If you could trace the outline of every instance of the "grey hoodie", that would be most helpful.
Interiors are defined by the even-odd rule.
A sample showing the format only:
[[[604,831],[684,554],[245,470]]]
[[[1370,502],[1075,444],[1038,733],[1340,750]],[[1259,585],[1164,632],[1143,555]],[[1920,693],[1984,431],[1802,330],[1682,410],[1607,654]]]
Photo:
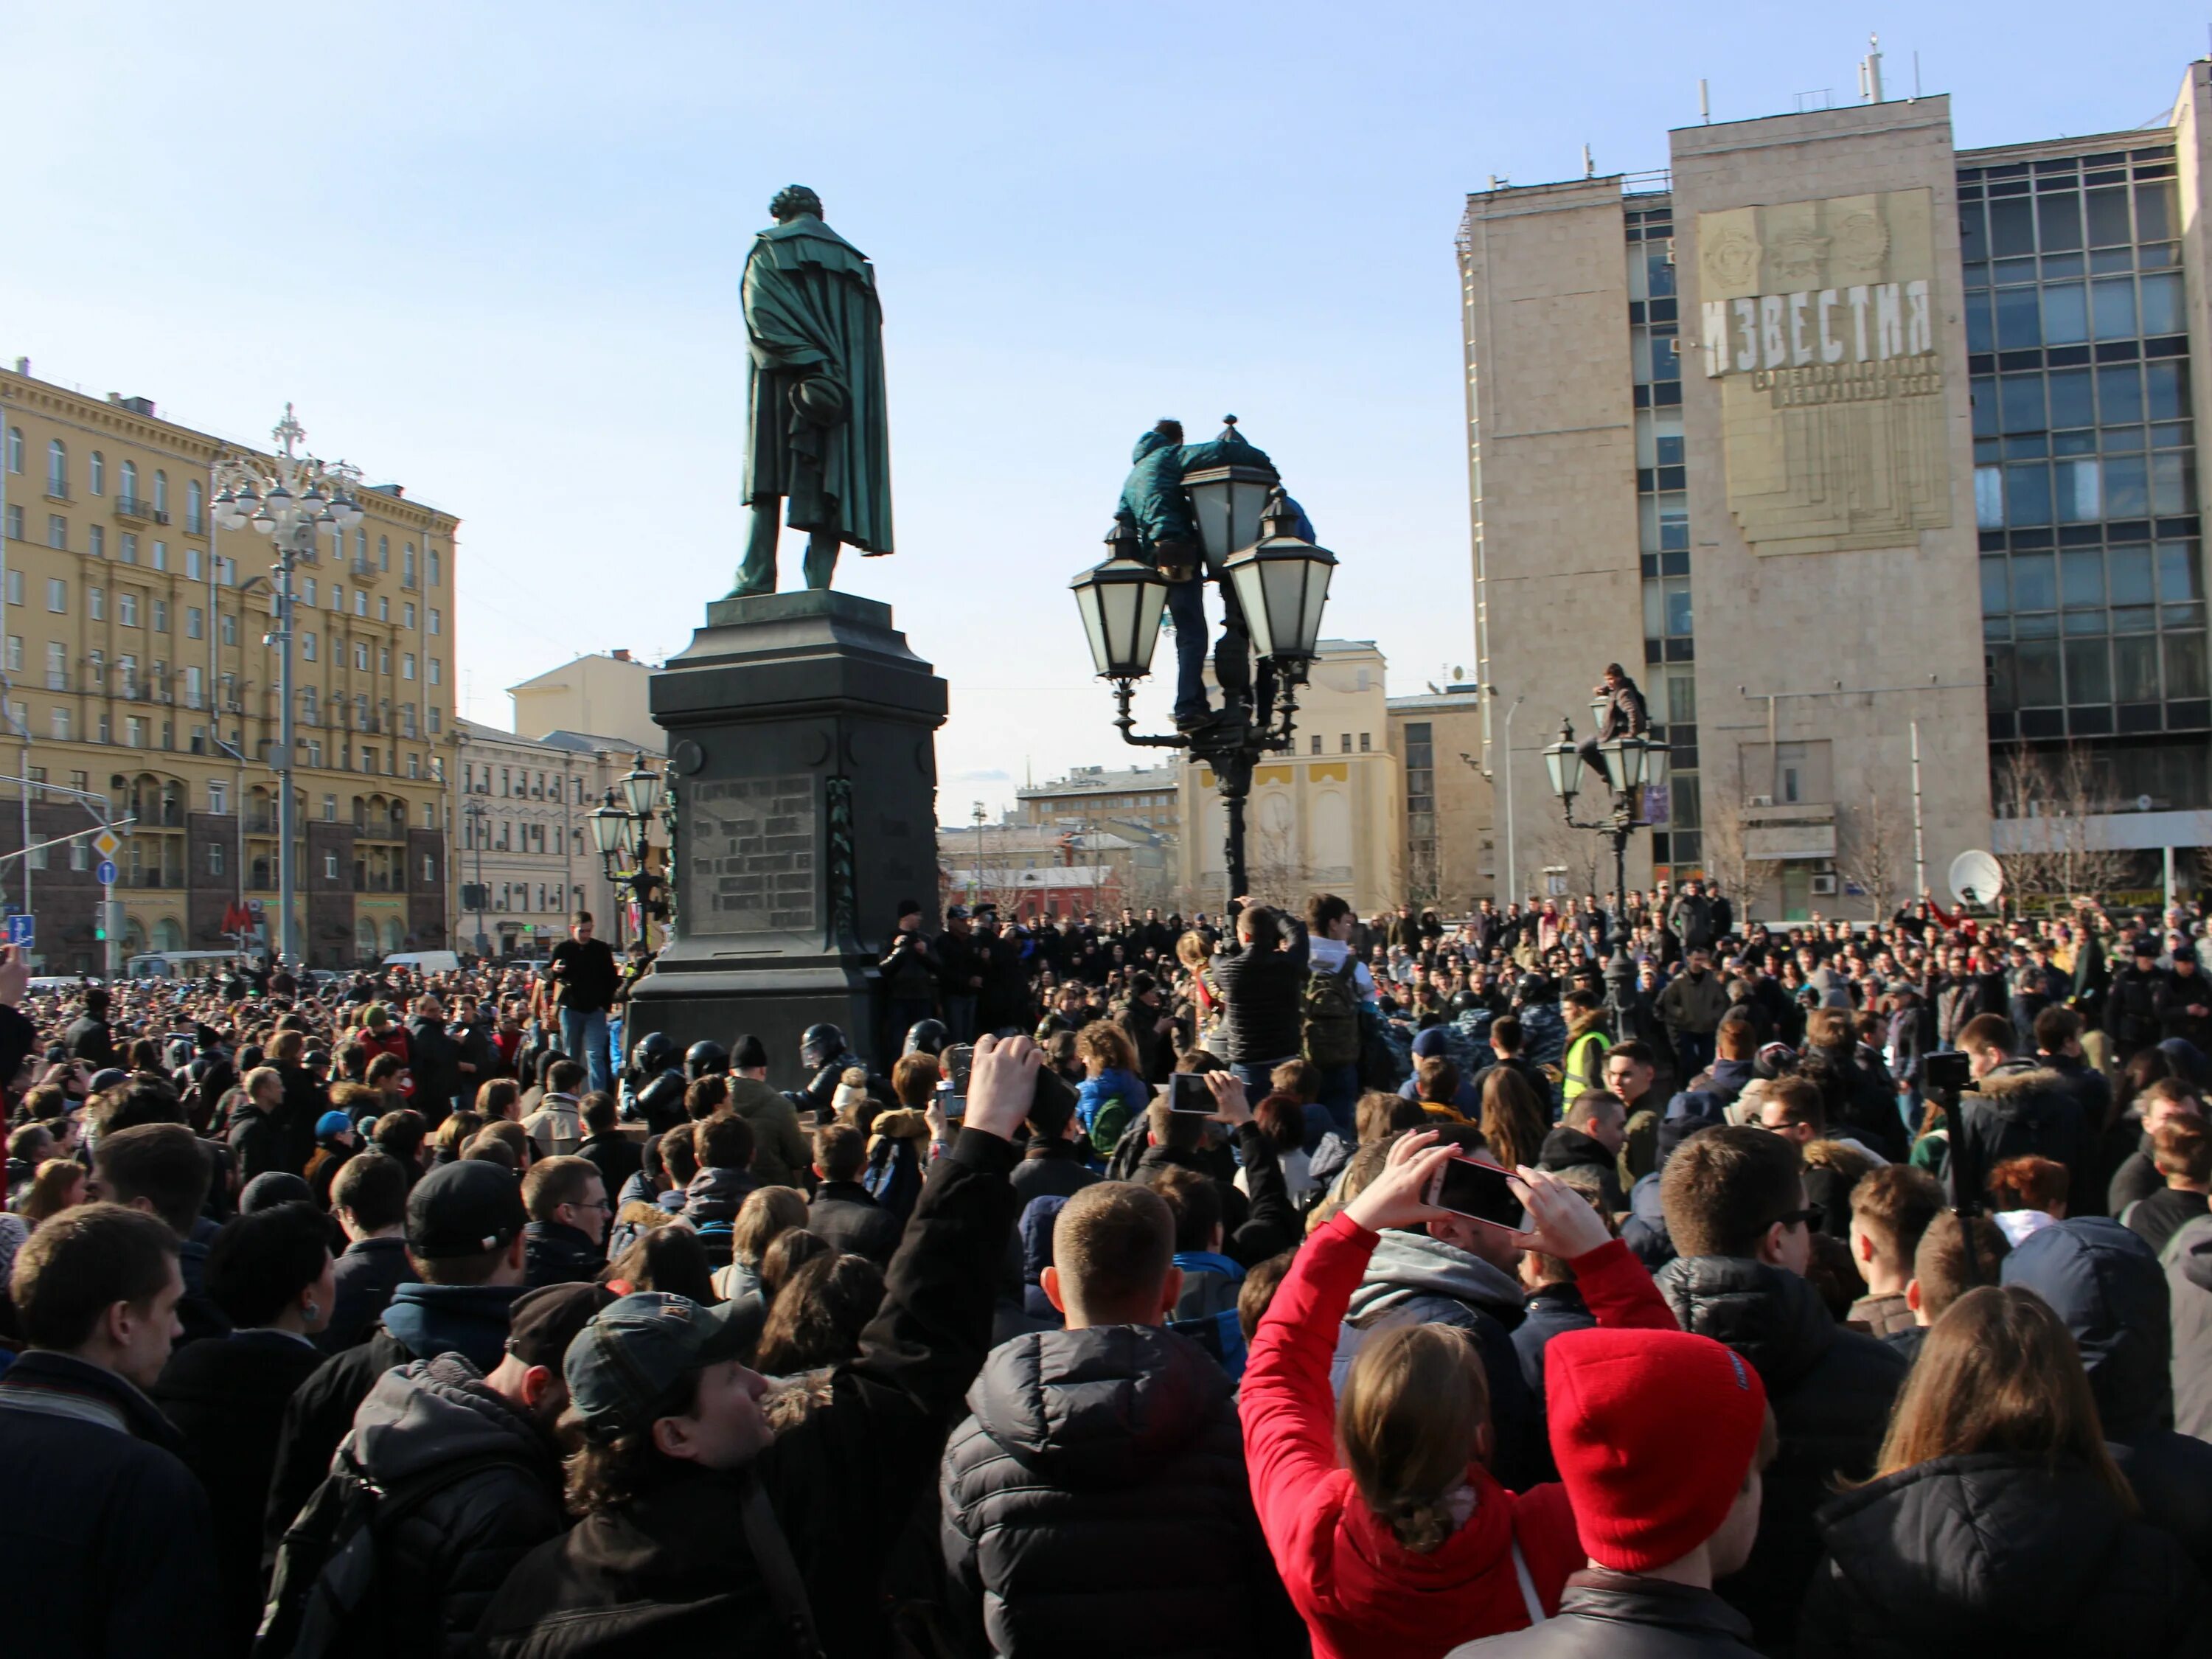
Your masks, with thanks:
[[[1540,1411],[1523,1375],[1510,1336],[1525,1317],[1524,1294],[1515,1279],[1474,1254],[1423,1233],[1392,1231],[1382,1233],[1359,1285],[1353,1292],[1332,1366],[1332,1386],[1340,1392],[1360,1345],[1374,1331],[1409,1324],[1443,1324],[1468,1332],[1483,1360],[1489,1386],[1496,1448],[1491,1467],[1503,1483],[1517,1491],[1541,1478],[1547,1463]]]

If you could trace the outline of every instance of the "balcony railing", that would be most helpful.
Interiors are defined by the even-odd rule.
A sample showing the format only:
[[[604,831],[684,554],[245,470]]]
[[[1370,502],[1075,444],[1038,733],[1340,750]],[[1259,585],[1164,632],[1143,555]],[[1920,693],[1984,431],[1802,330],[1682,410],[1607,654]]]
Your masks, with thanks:
[[[116,499],[115,512],[117,518],[166,526],[170,522],[170,514],[165,510],[156,508],[149,499],[120,494]]]

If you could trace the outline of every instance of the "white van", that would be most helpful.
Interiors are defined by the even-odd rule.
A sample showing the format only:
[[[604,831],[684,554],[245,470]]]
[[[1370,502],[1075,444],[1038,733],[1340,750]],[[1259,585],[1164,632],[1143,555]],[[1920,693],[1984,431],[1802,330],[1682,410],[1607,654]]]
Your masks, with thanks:
[[[459,971],[460,963],[458,953],[451,951],[427,951],[390,955],[384,958],[383,966],[389,968],[406,968],[422,976]]]

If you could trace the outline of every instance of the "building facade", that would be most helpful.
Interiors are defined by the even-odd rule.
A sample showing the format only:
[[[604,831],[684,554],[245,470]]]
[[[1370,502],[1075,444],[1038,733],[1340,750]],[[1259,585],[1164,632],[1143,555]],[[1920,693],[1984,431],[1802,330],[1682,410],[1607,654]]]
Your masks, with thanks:
[[[1478,687],[1453,685],[1428,693],[1387,699],[1390,750],[1399,761],[1403,796],[1404,852],[1402,897],[1416,908],[1437,907],[1443,915],[1471,910],[1474,899],[1494,896],[1498,861],[1490,781],[1480,773],[1481,700]]]
[[[1312,662],[1309,684],[1301,690],[1292,748],[1255,768],[1246,812],[1246,866],[1253,897],[1298,907],[1313,890],[1335,890],[1364,915],[1399,901],[1405,869],[1405,791],[1401,759],[1391,749],[1384,659],[1372,641],[1324,641]],[[1191,828],[1182,838],[1180,890],[1186,908],[1218,912],[1226,894],[1226,815],[1210,767],[1194,763],[1181,766],[1180,821]]]
[[[652,720],[649,709],[649,684],[653,669],[633,659],[628,649],[585,655],[508,689],[517,733],[541,734],[556,731],[590,733],[649,755],[665,751],[665,733]]]
[[[640,922],[633,906],[619,904],[590,833],[588,817],[639,758],[636,746],[623,740],[559,730],[534,739],[463,719],[458,725],[453,948],[489,957],[543,957],[562,937],[576,908],[590,910],[610,944],[634,938]],[[658,766],[658,751],[647,750],[645,757]]]
[[[1993,848],[2027,896],[2151,879],[2161,849],[2212,845],[2198,435],[2207,348],[2205,168],[2212,64],[2194,64],[2163,126],[1960,152],[1941,95],[1678,130],[1666,174],[1492,189],[1469,197],[1460,234],[1477,629],[1486,760],[1510,771],[1520,808],[1512,888],[1531,893],[1564,858],[1530,820],[1559,816],[1540,759],[1565,719],[1587,736],[1591,687],[1608,660],[1636,673],[1672,754],[1670,785],[1645,801],[1655,830],[1635,842],[1632,881],[1703,872],[1755,898],[1761,915],[1869,914],[1944,877],[1959,852]],[[1509,749],[1500,716],[1521,702]]]
[[[226,949],[242,915],[272,936],[277,901],[276,754],[281,713],[270,625],[268,542],[251,530],[219,532],[210,514],[211,471],[219,457],[254,452],[171,422],[145,398],[94,398],[33,377],[21,360],[0,381],[0,554],[5,568],[5,771],[26,782],[1,784],[0,854],[32,849],[0,867],[9,906],[36,918],[36,960],[49,971],[100,971],[95,858],[84,841],[39,847],[89,828],[95,813],[78,795],[103,797],[112,817],[137,819],[116,859],[125,951]],[[340,546],[326,539],[299,569],[295,680],[298,916],[311,964],[336,967],[446,941],[448,933],[445,763],[453,746],[455,518],[383,484],[358,492],[365,516]]]

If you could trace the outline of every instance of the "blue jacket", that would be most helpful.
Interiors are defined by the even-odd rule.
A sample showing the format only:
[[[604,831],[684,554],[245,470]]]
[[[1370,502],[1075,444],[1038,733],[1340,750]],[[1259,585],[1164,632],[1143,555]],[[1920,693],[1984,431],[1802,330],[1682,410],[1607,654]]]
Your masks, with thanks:
[[[2174,1535],[2203,1571],[2212,1572],[2212,1444],[2172,1431],[2170,1292],[2165,1273],[2147,1242],[2115,1220],[2083,1216],[2040,1229],[2003,1258],[2001,1281],[2033,1290],[2059,1316],[2076,1340],[2110,1450],[2136,1492],[2145,1521]]]

